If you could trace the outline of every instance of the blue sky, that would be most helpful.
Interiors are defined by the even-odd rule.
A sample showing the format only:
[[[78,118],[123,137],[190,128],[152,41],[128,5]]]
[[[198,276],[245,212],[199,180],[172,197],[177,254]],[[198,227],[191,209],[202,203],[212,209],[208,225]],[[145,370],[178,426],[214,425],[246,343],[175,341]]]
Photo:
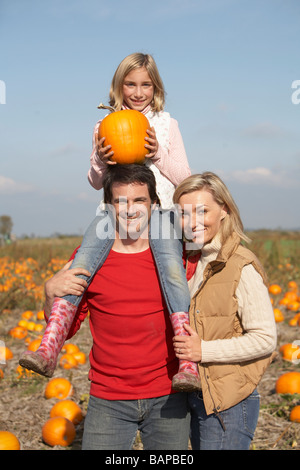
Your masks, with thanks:
[[[218,173],[225,181],[239,206],[245,228],[299,228],[300,164],[300,99],[300,89],[292,89],[292,82],[300,80],[299,55],[300,4],[297,0],[130,0],[120,0],[0,0],[0,214],[11,215],[14,224],[13,232],[20,236],[24,234],[46,236],[55,233],[83,233],[95,214],[101,194],[92,188],[87,181],[93,126],[105,113],[96,108],[100,101],[107,103],[109,86],[116,67],[125,56],[136,51],[153,54],[167,91],[166,109],[178,121],[193,173],[209,170]]]

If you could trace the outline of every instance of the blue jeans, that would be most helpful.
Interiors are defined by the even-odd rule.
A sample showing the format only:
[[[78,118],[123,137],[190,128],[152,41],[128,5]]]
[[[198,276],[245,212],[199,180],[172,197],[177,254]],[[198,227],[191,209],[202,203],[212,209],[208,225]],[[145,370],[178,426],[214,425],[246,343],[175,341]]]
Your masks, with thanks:
[[[194,392],[189,394],[189,402],[191,413],[191,442],[193,450],[248,450],[254,435],[258,420],[260,399],[258,392],[255,390],[251,395],[236,405],[219,413],[219,417],[214,414],[207,415],[205,409],[201,392]]]
[[[170,314],[177,312],[188,312],[190,303],[190,295],[183,265],[182,254],[182,243],[180,230],[175,219],[174,211],[155,209],[152,213],[150,222],[149,241],[156,265],[165,300]],[[106,210],[100,212],[89,226],[83,238],[81,246],[77,252],[70,269],[77,267],[86,268],[92,275],[88,278],[82,275],[78,276],[85,279],[89,285],[94,275],[105,261],[111,249],[114,242],[115,230],[115,224],[114,217],[111,211]],[[63,298],[74,305],[78,306],[83,296],[68,295]]]
[[[131,450],[138,430],[140,429],[144,450],[188,450],[190,419],[188,408],[187,393],[176,393],[156,398],[133,400],[106,400],[90,396],[87,414],[85,419],[82,446],[82,450]]]

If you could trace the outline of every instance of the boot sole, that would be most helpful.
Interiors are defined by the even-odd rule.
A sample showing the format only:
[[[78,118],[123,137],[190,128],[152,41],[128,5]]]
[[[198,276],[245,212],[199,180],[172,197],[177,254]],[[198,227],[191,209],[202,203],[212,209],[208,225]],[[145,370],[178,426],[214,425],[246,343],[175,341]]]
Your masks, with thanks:
[[[40,357],[36,358],[32,355],[24,355],[24,356],[20,358],[19,363],[21,366],[29,370],[31,370],[39,374],[40,375],[47,377],[52,377],[54,371],[50,371],[47,362],[42,360]]]

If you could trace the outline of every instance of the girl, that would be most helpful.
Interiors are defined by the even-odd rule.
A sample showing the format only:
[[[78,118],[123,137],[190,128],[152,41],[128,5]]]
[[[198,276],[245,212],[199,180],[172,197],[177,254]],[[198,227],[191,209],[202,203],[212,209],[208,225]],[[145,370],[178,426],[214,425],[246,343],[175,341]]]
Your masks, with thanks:
[[[161,281],[161,285],[168,308],[175,334],[186,334],[182,324],[188,321],[188,313],[190,298],[182,262],[182,245],[174,226],[172,206],[172,199],[175,187],[186,177],[190,175],[190,171],[181,135],[176,121],[163,111],[165,99],[164,87],[154,60],[150,55],[135,53],[122,60],[113,77],[110,92],[110,105],[117,111],[123,109],[133,109],[144,113],[151,125],[146,141],[145,147],[149,149],[146,165],[150,167],[155,176],[158,196],[160,200],[162,210],[153,212],[151,223],[150,245],[154,256]],[[57,357],[66,338],[84,291],[95,273],[103,263],[112,246],[114,233],[108,229],[105,234],[101,228],[107,220],[107,211],[101,209],[87,231],[71,267],[77,276],[81,295],[69,295],[55,300],[40,348],[34,353],[26,352],[19,361],[22,366],[47,376],[52,376],[56,365]],[[93,138],[93,151],[91,157],[91,167],[88,174],[89,183],[96,189],[101,189],[107,165],[116,164],[110,161],[113,154],[110,147],[105,145],[105,137],[98,139],[99,120],[95,127]],[[179,371],[172,380],[173,388],[180,391],[198,388],[198,374],[196,365],[187,361],[180,361]],[[173,226],[172,239],[157,238],[160,229],[162,234],[169,233]],[[151,236],[154,232],[157,236]]]
[[[241,240],[249,241],[244,232],[238,209],[225,184],[213,173],[207,172],[202,174],[190,176],[177,187],[174,196],[174,201],[182,207],[182,223],[187,225],[193,242],[197,244],[197,238],[204,238],[201,252],[191,252],[187,259],[187,276],[191,295],[190,318],[192,328],[187,325],[188,336],[174,338],[174,348],[178,358],[198,362],[202,391],[189,394],[189,400],[191,411],[191,441],[193,450],[245,450],[249,448],[257,423],[259,408],[259,397],[256,388],[264,372],[272,360],[274,350],[276,346],[276,328],[273,311],[268,292],[266,276],[262,267],[255,255],[248,249],[241,245]]]

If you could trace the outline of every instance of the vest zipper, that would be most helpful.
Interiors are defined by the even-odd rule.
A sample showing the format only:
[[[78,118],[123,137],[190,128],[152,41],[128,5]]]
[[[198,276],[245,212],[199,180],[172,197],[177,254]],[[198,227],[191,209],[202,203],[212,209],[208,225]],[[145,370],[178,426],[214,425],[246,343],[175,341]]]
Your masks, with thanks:
[[[214,405],[214,407],[213,411],[215,415],[219,421],[224,432],[226,431],[226,427],[222,418],[220,415],[219,411],[216,408],[215,402],[213,397],[211,393],[209,382],[208,382],[206,374],[204,372],[205,379],[211,398],[212,401]],[[205,280],[203,281],[201,286],[199,290],[198,290],[196,294],[200,293],[199,292],[207,282],[210,277],[211,276],[207,275]],[[195,313],[196,307],[195,305],[194,308],[194,322],[196,331],[198,335],[196,316],[196,311]],[[210,267],[209,272],[209,274],[212,270]]]

